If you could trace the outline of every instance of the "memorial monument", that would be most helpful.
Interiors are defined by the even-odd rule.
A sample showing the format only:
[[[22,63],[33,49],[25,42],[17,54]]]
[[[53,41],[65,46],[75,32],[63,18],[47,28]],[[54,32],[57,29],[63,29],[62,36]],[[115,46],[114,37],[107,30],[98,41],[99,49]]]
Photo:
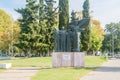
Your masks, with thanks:
[[[82,52],[80,52],[80,39],[81,31],[85,30],[85,28],[89,25],[90,19],[88,18],[84,18],[86,19],[78,20],[77,20],[73,22],[68,24],[67,30],[55,30],[54,33],[54,47],[55,53],[54,51],[52,58],[53,56],[53,67],[84,67],[84,55],[86,55]]]
[[[79,20],[75,20],[72,22],[67,24],[67,29],[64,29],[65,26],[61,26],[64,28],[56,29],[54,32],[54,53],[52,55],[52,61],[53,67],[84,67],[84,58],[85,54],[84,52],[80,52],[80,40],[81,32],[86,29],[89,25],[90,21],[90,18],[85,16],[88,14],[86,12],[88,12],[88,8],[84,5],[83,7],[85,7],[84,11],[85,13],[84,14],[86,15],[83,15],[83,19]],[[87,0],[83,3],[87,5],[88,5],[87,2]]]
[[[68,24],[68,26],[67,30],[62,29],[64,30],[55,30],[54,34],[55,36],[54,35],[54,39],[55,43],[54,41],[55,46],[54,44],[55,50],[55,52],[80,52],[80,47],[79,49],[80,43],[80,37],[81,31],[83,31],[89,24],[90,19],[86,18],[87,19],[84,19],[76,21],[73,22]]]

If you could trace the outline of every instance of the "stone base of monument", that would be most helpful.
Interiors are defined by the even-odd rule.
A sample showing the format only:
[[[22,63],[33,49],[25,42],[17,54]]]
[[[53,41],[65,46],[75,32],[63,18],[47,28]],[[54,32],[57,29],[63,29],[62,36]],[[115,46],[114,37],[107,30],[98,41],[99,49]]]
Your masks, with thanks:
[[[65,67],[76,67],[77,68],[84,67],[84,61],[85,53],[83,52],[54,52],[52,55],[52,65],[54,68]]]

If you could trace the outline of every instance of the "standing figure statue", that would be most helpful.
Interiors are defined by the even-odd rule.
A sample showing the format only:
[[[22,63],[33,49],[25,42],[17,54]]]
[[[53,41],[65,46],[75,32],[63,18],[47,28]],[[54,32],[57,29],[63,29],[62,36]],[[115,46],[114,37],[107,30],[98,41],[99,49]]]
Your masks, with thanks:
[[[68,29],[71,30],[72,34],[71,35],[71,39],[72,41],[71,40],[72,46],[72,52],[79,52],[80,50],[80,36],[82,31],[85,30],[86,27],[88,27],[90,19],[86,18],[85,19],[79,20],[77,20],[73,22],[68,24]]]
[[[55,28],[54,35],[54,48],[55,52],[66,52],[66,46],[67,48],[66,44],[68,44],[66,42],[67,38],[66,40],[67,36],[67,32],[63,29],[61,30],[56,30]]]
[[[55,47],[54,45],[55,52],[79,52],[80,50],[80,39],[81,31],[85,30],[86,27],[88,27],[90,20],[89,18],[84,18],[86,19],[78,20],[68,24],[67,30],[55,30],[54,35],[55,35],[54,39],[55,43],[54,41]]]

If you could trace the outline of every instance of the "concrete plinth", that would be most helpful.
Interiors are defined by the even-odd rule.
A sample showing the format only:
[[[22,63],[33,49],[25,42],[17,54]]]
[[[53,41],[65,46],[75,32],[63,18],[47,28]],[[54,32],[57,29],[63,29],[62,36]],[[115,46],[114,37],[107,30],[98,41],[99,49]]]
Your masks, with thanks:
[[[85,53],[83,52],[54,52],[52,55],[52,66],[56,68],[61,67],[79,67],[77,68],[81,67],[84,67],[84,61]]]
[[[8,69],[9,68],[12,66],[12,63],[1,63],[0,66],[0,68]]]

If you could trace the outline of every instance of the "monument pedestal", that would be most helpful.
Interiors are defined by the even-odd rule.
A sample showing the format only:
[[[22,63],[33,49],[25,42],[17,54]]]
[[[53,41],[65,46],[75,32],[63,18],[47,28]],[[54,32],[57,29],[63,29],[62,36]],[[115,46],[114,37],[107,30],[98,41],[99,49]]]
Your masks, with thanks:
[[[54,52],[52,55],[52,66],[56,68],[63,67],[74,67],[79,68],[80,67],[84,67],[84,61],[85,53],[83,52]]]

